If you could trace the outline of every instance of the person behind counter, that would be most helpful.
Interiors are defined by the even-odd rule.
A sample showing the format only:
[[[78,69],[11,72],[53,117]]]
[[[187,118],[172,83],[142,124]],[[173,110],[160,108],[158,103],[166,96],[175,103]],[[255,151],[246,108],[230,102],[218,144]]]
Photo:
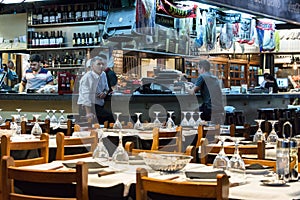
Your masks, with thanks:
[[[268,74],[264,75],[265,82],[264,87],[265,90],[269,92],[270,92],[270,88],[273,88],[271,93],[278,93],[278,88],[279,90],[278,85],[276,80],[271,74]]]
[[[85,112],[85,115],[88,121],[92,121],[95,117],[95,112],[99,124],[103,124],[105,121],[114,122],[113,116],[104,109],[105,99],[108,93],[109,89],[107,80],[106,75],[104,71],[107,65],[107,58],[105,54],[101,54],[91,59],[91,70],[87,71],[83,76],[80,81],[79,86],[79,95],[77,103],[79,106],[80,114],[83,114],[80,112]]]
[[[221,90],[220,83],[216,76],[212,75],[210,72],[211,63],[209,61],[205,60],[201,60],[198,64],[198,71],[199,75],[196,81],[194,88],[190,89],[188,89],[189,94],[194,94],[199,91],[202,97],[203,101],[202,105],[199,107],[199,111],[202,112],[201,118],[204,120],[208,121],[212,121],[219,124],[223,122],[224,118],[224,112],[223,99]]]
[[[53,85],[53,78],[50,72],[47,70],[41,67],[41,59],[40,55],[36,54],[32,54],[30,57],[29,61],[30,63],[30,67],[26,70],[24,75],[22,78],[19,88],[19,93],[23,92],[25,87],[26,89],[27,92],[29,88],[31,90],[36,90],[46,85]]]

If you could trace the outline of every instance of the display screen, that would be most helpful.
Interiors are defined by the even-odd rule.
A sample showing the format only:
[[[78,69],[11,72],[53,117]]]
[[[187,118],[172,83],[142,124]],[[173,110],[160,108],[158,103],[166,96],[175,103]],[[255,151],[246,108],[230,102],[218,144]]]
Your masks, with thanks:
[[[281,88],[287,88],[288,86],[288,78],[278,78],[276,79],[278,87]]]
[[[262,85],[261,84],[264,80],[264,76],[263,75],[259,75],[261,76],[258,76],[258,85]]]

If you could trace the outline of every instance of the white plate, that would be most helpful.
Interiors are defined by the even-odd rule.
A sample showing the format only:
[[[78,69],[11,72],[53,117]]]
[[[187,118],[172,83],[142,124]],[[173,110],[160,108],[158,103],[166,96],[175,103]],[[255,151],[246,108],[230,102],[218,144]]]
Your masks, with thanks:
[[[262,175],[267,174],[273,169],[246,169],[246,174],[251,174]]]
[[[286,184],[287,183],[283,180],[269,179],[271,180],[261,180],[262,184],[268,186],[282,186]]]

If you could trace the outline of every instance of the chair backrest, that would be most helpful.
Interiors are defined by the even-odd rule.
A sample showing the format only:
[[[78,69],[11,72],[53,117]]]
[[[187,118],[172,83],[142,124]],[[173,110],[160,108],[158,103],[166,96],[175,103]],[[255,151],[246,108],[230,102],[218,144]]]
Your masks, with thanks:
[[[169,153],[173,153],[175,152],[161,151],[157,150],[153,150],[135,149],[134,147],[134,143],[130,141],[129,141],[125,143],[125,149],[129,154],[130,155],[137,155],[142,152],[151,153],[165,154]],[[188,155],[188,156],[192,156],[194,158],[190,161],[192,162],[196,162],[196,148],[194,146],[190,145],[188,145],[184,153],[178,152],[176,152],[176,153]]]
[[[182,152],[182,127],[181,126],[177,127],[175,131],[160,131],[160,129],[156,127],[152,129],[154,130],[152,132],[153,136],[153,140],[151,150],[158,150],[163,149],[161,150],[165,151]],[[163,139],[171,139],[172,141],[168,144],[164,145],[160,145],[160,141]],[[175,144],[172,144],[174,140]]]
[[[249,159],[244,158],[243,160],[246,165],[249,164],[249,165],[254,164],[260,164],[260,165],[272,167],[272,170],[276,172],[276,160],[272,160],[260,159]]]
[[[180,197],[191,197],[205,199],[205,198],[210,199],[215,199],[219,200],[228,199],[229,191],[229,181],[227,175],[223,174],[218,174],[216,182],[193,182],[183,181],[177,182],[173,180],[164,180],[152,178],[148,177],[148,173],[146,169],[142,168],[138,168],[136,171],[136,200],[143,200],[147,199],[147,193],[151,192],[159,194],[170,195]]]
[[[197,131],[198,133],[197,137],[196,148],[198,148],[199,147],[201,143],[201,139],[203,138],[207,138],[211,141],[214,140],[214,136],[220,134],[220,126],[219,124],[212,126],[208,126],[200,124],[198,127]]]
[[[6,121],[4,125],[0,125],[0,129],[10,129],[10,121]]]
[[[239,153],[243,155],[257,155],[257,159],[265,159],[265,149],[266,149],[264,141],[259,141],[257,144],[253,145],[240,145],[239,148]],[[221,146],[216,144],[212,144],[208,145],[208,141],[206,138],[202,138],[201,143],[201,157],[200,159],[202,164],[207,164],[208,160],[207,158],[209,153],[213,153],[216,154],[220,151],[221,147]],[[224,150],[226,154],[234,154],[235,148],[235,146],[224,146]]]
[[[35,150],[39,151],[40,149],[39,157],[33,158],[27,158],[20,160],[16,160],[15,163],[16,166],[20,166],[33,165],[39,164],[48,163],[49,155],[49,136],[47,133],[43,133],[40,137],[40,140],[32,140],[20,141],[12,142],[10,136],[4,135],[2,135],[1,140],[1,155],[4,156],[10,156],[12,150]]]
[[[91,130],[91,132],[90,136],[82,137],[65,137],[64,133],[60,132],[59,131],[56,135],[56,142],[57,146],[56,155],[56,160],[67,160],[80,158],[89,157],[91,156],[97,145],[98,139],[98,135],[97,131],[93,130]],[[65,155],[65,147],[69,147],[78,145],[76,146],[85,146],[90,149],[89,150],[88,152],[75,154],[69,155]]]
[[[34,125],[34,122],[29,123],[25,121],[22,121],[21,124],[21,134],[24,134],[31,133],[31,131]],[[39,122],[39,124],[43,132],[46,133],[50,134],[50,121],[51,120],[47,119],[43,122]]]
[[[23,199],[29,200],[33,199],[56,200],[75,200],[73,199],[82,200],[88,200],[88,169],[87,165],[83,162],[78,162],[76,165],[76,170],[65,170],[67,171],[59,170],[37,170],[23,169],[19,167],[15,167],[14,159],[8,156],[4,156],[2,160],[2,177],[1,175],[2,183],[2,199],[9,200],[18,200]],[[62,184],[71,184],[76,183],[76,198],[54,198],[56,194],[53,194],[54,197],[35,196],[31,195],[21,194],[16,193],[14,189],[14,184],[15,180],[28,182],[33,183],[39,183]]]

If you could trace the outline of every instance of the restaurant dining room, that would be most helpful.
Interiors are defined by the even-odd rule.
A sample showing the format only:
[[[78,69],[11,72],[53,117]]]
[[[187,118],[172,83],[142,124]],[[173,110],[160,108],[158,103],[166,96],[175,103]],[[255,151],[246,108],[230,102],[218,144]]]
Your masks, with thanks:
[[[262,1],[206,0],[72,0],[0,0],[0,150],[0,200],[190,200],[203,199],[230,200],[293,200],[300,199],[299,165],[300,157],[300,92],[299,88],[300,44],[300,18],[299,3],[295,0]]]

